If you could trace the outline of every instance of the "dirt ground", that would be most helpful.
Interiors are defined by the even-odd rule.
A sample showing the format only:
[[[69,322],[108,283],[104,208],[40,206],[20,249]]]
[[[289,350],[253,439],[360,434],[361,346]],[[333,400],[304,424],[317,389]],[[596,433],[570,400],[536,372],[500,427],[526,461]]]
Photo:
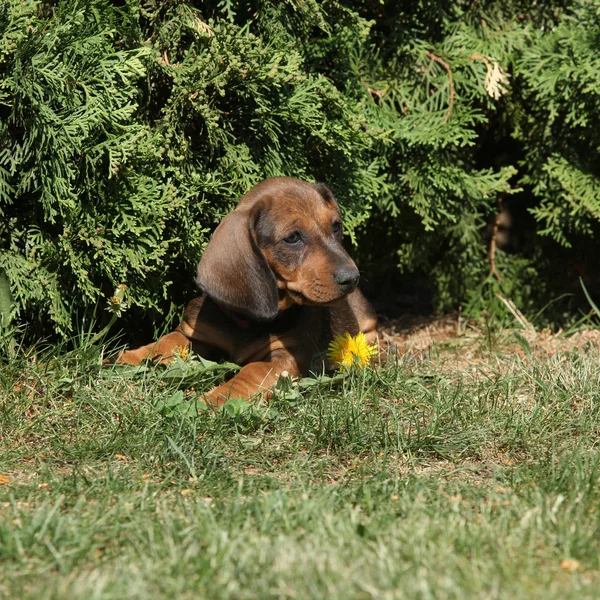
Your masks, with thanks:
[[[536,330],[525,321],[511,330],[492,331],[483,324],[465,320],[457,314],[442,316],[420,316],[408,315],[404,317],[392,319],[381,318],[380,329],[385,341],[396,346],[400,355],[409,355],[418,360],[429,358],[434,354],[444,365],[452,370],[467,370],[489,364],[491,359],[499,356],[527,358],[529,356],[540,358],[577,350],[600,350],[600,329],[584,328],[569,335],[561,330],[553,333],[548,329]]]

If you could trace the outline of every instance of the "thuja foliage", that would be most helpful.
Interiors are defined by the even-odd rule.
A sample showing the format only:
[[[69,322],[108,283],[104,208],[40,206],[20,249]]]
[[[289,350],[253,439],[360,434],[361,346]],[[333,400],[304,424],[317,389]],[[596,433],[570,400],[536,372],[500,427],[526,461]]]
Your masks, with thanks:
[[[348,233],[366,270],[426,273],[438,289],[438,306],[446,308],[485,297],[484,289],[509,294],[526,309],[542,291],[547,247],[537,241],[546,236],[556,248],[593,235],[600,217],[597,113],[600,90],[600,20],[598,0],[540,3],[518,0],[479,2],[303,1],[65,0],[6,0],[0,7],[0,305],[3,331],[27,322],[29,334],[72,335],[86,311],[104,305],[118,285],[126,284],[130,318],[151,334],[153,319],[174,314],[193,293],[193,269],[216,223],[253,184],[268,176],[289,175],[330,184],[340,201]],[[503,201],[510,197],[526,205],[537,225],[532,242],[519,254],[494,253],[496,276],[491,275],[489,226]]]

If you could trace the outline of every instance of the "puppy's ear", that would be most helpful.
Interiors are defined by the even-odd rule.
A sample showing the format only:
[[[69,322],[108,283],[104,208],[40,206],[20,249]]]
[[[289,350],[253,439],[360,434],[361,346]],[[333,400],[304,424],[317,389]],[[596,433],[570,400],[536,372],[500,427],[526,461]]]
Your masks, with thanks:
[[[331,189],[324,183],[317,183],[312,185],[327,203],[332,205],[338,208],[338,204]]]
[[[231,213],[224,218],[215,231],[204,252],[197,269],[197,284],[207,295],[223,307],[257,321],[266,321],[274,319],[278,313],[278,291],[275,277],[255,240],[253,211],[238,211]]]

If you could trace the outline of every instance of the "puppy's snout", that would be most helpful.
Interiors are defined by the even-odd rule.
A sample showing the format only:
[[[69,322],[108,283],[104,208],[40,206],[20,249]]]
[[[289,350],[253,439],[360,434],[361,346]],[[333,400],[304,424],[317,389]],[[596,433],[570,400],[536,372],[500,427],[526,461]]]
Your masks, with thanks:
[[[360,275],[356,267],[346,267],[337,270],[333,276],[334,280],[344,293],[348,293],[354,290],[358,286]]]

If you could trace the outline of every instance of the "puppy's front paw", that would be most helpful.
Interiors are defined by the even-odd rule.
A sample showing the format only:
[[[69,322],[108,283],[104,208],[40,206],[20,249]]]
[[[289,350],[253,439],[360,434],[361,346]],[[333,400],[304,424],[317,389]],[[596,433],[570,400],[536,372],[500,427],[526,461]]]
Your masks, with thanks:
[[[234,396],[230,396],[230,391],[229,386],[225,385],[221,385],[211,390],[203,395],[203,399],[207,406],[213,407],[217,407],[221,406],[231,397],[236,397]]]
[[[240,382],[234,379],[211,390],[204,395],[204,401],[208,406],[217,407],[222,406],[227,400],[239,398],[248,401],[260,394],[267,399],[270,394],[269,390],[255,386],[251,386],[242,381]]]
[[[138,365],[141,361],[139,357],[135,353],[135,351],[131,351],[127,350],[129,351],[124,351],[119,354],[115,359],[113,359],[114,363],[118,364],[129,365]]]

